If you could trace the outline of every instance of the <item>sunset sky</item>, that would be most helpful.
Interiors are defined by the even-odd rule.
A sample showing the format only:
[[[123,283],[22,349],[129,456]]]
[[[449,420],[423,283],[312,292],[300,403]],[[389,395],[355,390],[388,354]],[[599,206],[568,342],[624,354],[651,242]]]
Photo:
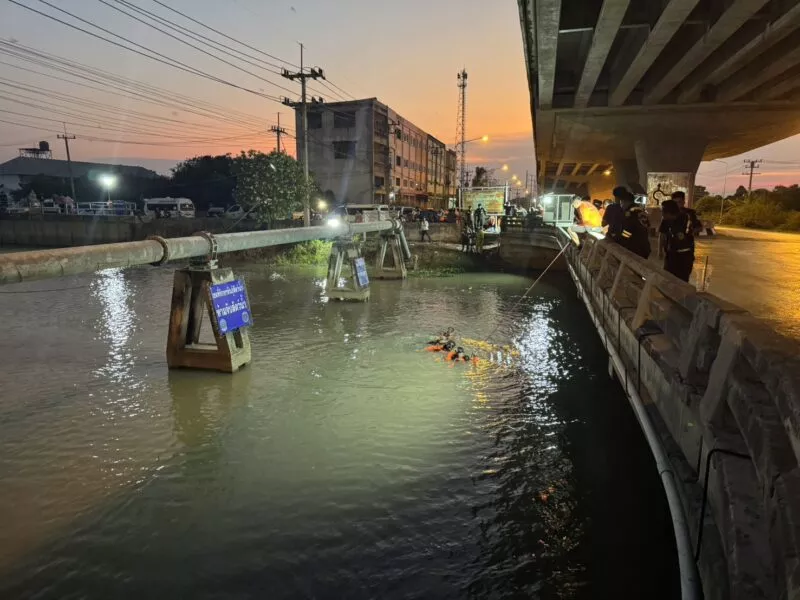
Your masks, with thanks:
[[[71,145],[73,159],[141,164],[165,173],[178,161],[193,155],[232,152],[251,147],[268,151],[275,147],[275,137],[265,132],[282,112],[282,123],[293,131],[292,110],[280,104],[279,97],[298,97],[300,86],[273,72],[285,67],[294,70],[299,62],[299,40],[306,45],[306,66],[322,66],[332,86],[314,85],[314,93],[330,101],[353,97],[375,97],[449,145],[455,141],[457,102],[456,73],[464,66],[468,71],[468,137],[491,136],[489,144],[470,143],[468,162],[495,168],[506,162],[521,177],[534,164],[531,124],[517,4],[514,0],[487,3],[483,0],[407,0],[400,2],[358,0],[166,0],[161,6],[154,0],[12,0],[128,46],[110,33],[127,37],[141,51],[153,51],[227,83],[207,80],[114,46],[4,0],[0,10],[0,162],[16,156],[18,147],[48,139],[57,158],[65,158],[63,142],[55,138],[66,120],[68,131],[78,137]],[[799,139],[795,138],[747,154],[764,160],[757,186],[800,181]],[[208,46],[204,40],[188,41],[216,57],[208,56],[116,11],[114,6],[147,20],[133,5],[250,55],[245,64]],[[742,182],[742,156],[702,165],[697,182],[721,193],[724,183],[729,192]],[[105,75],[76,83],[74,78],[88,76],[73,63],[160,88],[155,90],[111,88]],[[169,10],[164,4],[253,47],[242,47]],[[56,6],[90,22],[83,23],[59,11]],[[52,70],[53,59],[73,61]],[[160,98],[160,105],[143,101],[137,94],[150,98]],[[175,35],[163,21],[157,26]],[[32,56],[31,51],[44,52],[51,56]],[[193,113],[210,110],[208,117]]]

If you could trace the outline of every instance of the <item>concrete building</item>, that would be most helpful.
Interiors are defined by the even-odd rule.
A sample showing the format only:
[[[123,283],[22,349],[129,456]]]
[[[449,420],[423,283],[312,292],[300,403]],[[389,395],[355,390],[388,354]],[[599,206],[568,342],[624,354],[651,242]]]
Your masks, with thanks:
[[[23,185],[36,177],[49,177],[69,181],[70,171],[69,163],[63,160],[36,158],[20,156],[0,164],[0,187],[9,192],[20,189]],[[85,177],[91,179],[103,173],[115,173],[125,177],[133,177],[147,179],[157,178],[158,174],[143,167],[72,161],[71,165],[73,177],[77,180]]]
[[[696,172],[700,162],[729,157],[800,133],[800,49],[800,2],[781,0],[664,0],[643,3],[629,0],[518,0],[529,83],[541,191],[576,191],[587,185],[595,197],[606,197],[615,183],[643,190],[649,172]]]
[[[377,203],[416,206],[447,207],[447,198],[455,195],[455,155],[440,142],[375,98],[351,101],[310,105],[308,109],[309,167],[326,198],[333,204],[368,204]],[[302,112],[297,108],[298,156],[303,157]]]

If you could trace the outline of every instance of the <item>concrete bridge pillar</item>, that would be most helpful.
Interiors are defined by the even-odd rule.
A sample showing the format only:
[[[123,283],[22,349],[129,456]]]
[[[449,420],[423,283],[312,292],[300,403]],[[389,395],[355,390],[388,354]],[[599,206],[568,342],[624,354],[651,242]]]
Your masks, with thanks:
[[[651,139],[640,139],[635,142],[636,161],[639,169],[639,180],[643,186],[647,187],[647,174],[655,172],[662,173],[690,173],[690,178],[687,195],[687,204],[691,207],[695,177],[707,145],[707,140],[693,139],[677,136],[671,137],[667,135]]]
[[[597,177],[593,177],[587,182],[588,193],[593,200],[595,199],[604,200],[613,198],[612,191],[616,184],[614,178],[610,176],[601,175]]]
[[[617,159],[613,160],[615,180],[615,186],[624,186],[634,193],[646,193],[642,184],[639,167],[635,158],[628,159]],[[643,182],[646,186],[646,175]]]

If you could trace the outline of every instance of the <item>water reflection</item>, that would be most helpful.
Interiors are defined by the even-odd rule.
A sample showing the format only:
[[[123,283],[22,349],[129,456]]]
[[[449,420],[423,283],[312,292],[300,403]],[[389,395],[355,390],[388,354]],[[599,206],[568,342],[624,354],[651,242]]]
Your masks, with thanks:
[[[584,537],[583,521],[574,511],[575,506],[572,461],[561,446],[565,424],[551,400],[561,376],[558,353],[554,347],[555,329],[550,319],[552,304],[546,302],[533,305],[528,316],[517,315],[516,325],[521,332],[515,340],[512,365],[486,362],[470,377],[480,403],[490,401],[494,416],[487,423],[487,432],[493,436],[493,449],[485,459],[486,467],[476,481],[491,486],[492,493],[472,510],[480,520],[481,574],[469,583],[469,595],[476,598],[525,596],[571,598],[586,583],[583,560],[574,553]]]

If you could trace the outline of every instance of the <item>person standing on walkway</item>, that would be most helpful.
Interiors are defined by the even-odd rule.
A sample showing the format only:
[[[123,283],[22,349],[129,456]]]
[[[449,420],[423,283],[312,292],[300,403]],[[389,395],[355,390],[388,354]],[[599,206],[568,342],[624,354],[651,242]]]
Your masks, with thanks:
[[[486,216],[487,214],[481,203],[478,206],[474,214],[474,223],[476,231],[483,231],[484,227],[486,223]]]
[[[427,217],[423,217],[420,223],[420,231],[421,237],[420,241],[423,242],[425,241],[425,237],[427,236],[429,242],[433,242],[432,241],[429,231],[429,223]]]
[[[618,242],[621,235],[624,216],[624,212],[621,205],[621,199],[631,193],[623,186],[618,186],[613,191],[614,201],[608,204],[605,209],[601,222],[603,227],[607,227],[607,231],[606,235],[613,240]]]
[[[635,199],[632,193],[626,190],[626,194],[621,199],[621,207],[623,211],[622,228],[619,238],[616,241],[623,247],[645,259],[649,257],[651,250],[649,238],[649,221],[646,210],[635,203]]]
[[[692,222],[688,212],[682,212],[679,204],[674,200],[665,200],[662,204],[662,222],[659,230],[661,235],[661,245],[659,249],[659,255],[664,257],[664,269],[684,281],[689,281],[694,264],[695,241]]]

